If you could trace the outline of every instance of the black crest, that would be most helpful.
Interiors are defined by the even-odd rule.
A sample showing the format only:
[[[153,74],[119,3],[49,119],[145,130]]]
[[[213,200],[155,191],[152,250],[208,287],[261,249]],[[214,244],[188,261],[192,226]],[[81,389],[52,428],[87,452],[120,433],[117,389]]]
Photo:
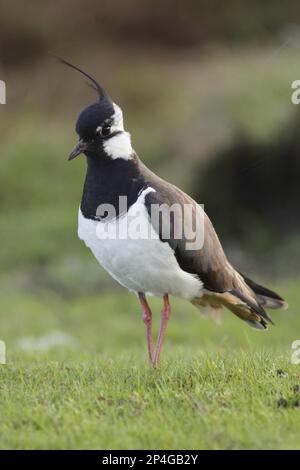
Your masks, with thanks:
[[[88,85],[98,93],[99,98],[98,102],[88,106],[79,115],[76,125],[76,131],[81,138],[92,138],[97,127],[101,125],[114,114],[114,108],[111,100],[101,85],[95,79],[78,67],[70,63],[63,59],[59,58],[60,62],[77,71],[89,80]]]

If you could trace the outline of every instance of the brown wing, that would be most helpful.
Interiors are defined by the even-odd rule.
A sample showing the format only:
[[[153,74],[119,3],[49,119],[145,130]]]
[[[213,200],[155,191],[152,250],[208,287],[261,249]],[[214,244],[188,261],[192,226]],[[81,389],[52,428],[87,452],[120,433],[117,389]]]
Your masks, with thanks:
[[[232,267],[227,258],[211,222],[201,207],[192,198],[176,187],[162,180],[145,167],[141,166],[145,180],[155,191],[147,194],[145,201],[152,225],[162,240],[168,243],[174,251],[178,263],[183,270],[198,276],[207,292],[204,297],[193,299],[192,303],[200,307],[205,305],[218,310],[224,305],[235,314],[256,328],[265,328],[267,323],[272,321],[250,285],[246,281],[243,276]],[[175,208],[170,214],[170,232],[167,237],[162,227],[162,219],[152,216],[152,205],[160,206],[164,205]],[[195,226],[194,222],[196,217],[202,220],[203,244],[199,249],[186,248],[192,239],[185,234],[192,234]],[[192,217],[182,218],[183,208],[186,204],[191,206]],[[182,238],[175,237],[176,225],[183,224]],[[162,212],[164,217],[166,213]]]

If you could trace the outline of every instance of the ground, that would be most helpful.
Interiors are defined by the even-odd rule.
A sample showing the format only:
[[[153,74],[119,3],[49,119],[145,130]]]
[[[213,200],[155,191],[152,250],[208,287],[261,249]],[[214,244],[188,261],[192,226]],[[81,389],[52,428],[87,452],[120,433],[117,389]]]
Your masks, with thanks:
[[[144,326],[136,297],[120,289],[114,292],[66,299],[58,295],[47,296],[47,303],[42,295],[16,295],[13,300],[10,293],[1,296],[1,306],[7,317],[1,320],[1,337],[7,344],[7,364],[0,366],[0,428],[2,449],[90,449],[244,449],[299,448],[300,418],[300,365],[291,364],[291,343],[298,338],[300,321],[296,306],[300,300],[296,281],[278,286],[291,303],[290,311],[273,313],[276,325],[265,332],[254,331],[227,311],[222,326],[200,317],[198,312],[186,302],[173,300],[173,313],[165,343],[160,367],[155,370],[148,364]],[[155,323],[158,328],[159,299],[150,299],[155,313]]]

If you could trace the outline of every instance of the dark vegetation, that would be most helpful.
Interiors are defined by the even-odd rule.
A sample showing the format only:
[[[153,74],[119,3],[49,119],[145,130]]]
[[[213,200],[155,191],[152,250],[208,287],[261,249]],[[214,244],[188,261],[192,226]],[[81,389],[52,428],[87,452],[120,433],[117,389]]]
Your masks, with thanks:
[[[0,21],[0,59],[3,64],[12,65],[21,65],[31,60],[38,60],[40,56],[52,49],[56,50],[63,43],[69,42],[74,46],[78,44],[78,40],[85,43],[97,42],[118,46],[126,44],[132,46],[150,45],[172,49],[176,52],[180,48],[186,48],[218,42],[237,44],[255,43],[260,40],[266,41],[273,40],[274,35],[284,35],[286,29],[293,25],[300,12],[300,4],[295,0],[289,1],[289,6],[284,2],[277,0],[271,2],[230,0],[223,2],[219,0],[206,1],[188,0],[184,2],[177,0],[152,0],[117,0],[113,2],[92,0],[88,1],[88,8],[84,8],[82,0],[62,0],[58,9],[56,3],[48,3],[31,0],[21,14],[18,0],[2,1]]]
[[[300,141],[299,137],[300,127],[300,115],[296,114],[290,122],[282,129],[278,135],[274,135],[266,142],[256,141],[245,135],[238,135],[232,144],[220,152],[211,159],[205,168],[201,167],[195,174],[193,185],[193,194],[198,202],[204,202],[206,209],[210,215],[223,239],[238,242],[247,243],[251,237],[250,232],[270,239],[270,245],[274,248],[284,240],[299,233],[300,227]]]

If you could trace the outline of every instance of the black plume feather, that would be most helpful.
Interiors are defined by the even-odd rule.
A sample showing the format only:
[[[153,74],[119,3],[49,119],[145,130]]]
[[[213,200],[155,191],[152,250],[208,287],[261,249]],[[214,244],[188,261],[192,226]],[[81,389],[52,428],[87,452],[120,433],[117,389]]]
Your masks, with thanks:
[[[92,88],[98,93],[100,102],[103,99],[108,99],[108,96],[105,91],[95,79],[85,72],[78,67],[74,65],[59,57],[57,57],[58,60],[65,65],[79,72],[83,75],[90,80],[89,86]]]

